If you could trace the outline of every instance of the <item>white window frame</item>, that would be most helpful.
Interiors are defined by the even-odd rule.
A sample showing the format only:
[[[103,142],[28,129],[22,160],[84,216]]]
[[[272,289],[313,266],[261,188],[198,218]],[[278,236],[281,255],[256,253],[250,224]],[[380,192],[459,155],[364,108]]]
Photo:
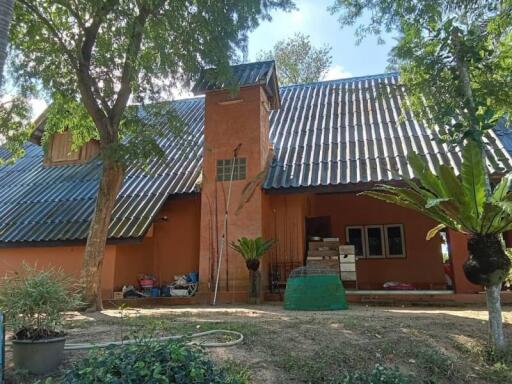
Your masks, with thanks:
[[[404,228],[403,224],[386,224],[388,225],[384,225],[384,229],[385,247],[386,257],[391,258],[406,258],[405,237]],[[402,247],[402,254],[392,254],[390,253],[389,244],[388,232],[386,231],[391,227],[398,227],[400,228],[400,232]]]
[[[384,236],[384,229],[382,225],[367,225],[365,226],[364,227],[364,232],[366,247],[366,258],[370,259],[379,258],[385,258],[386,256],[386,246]],[[377,227],[380,231],[381,242],[382,248],[382,253],[379,255],[371,255],[369,254],[370,250],[368,233],[368,229],[373,229]]]
[[[361,230],[362,246],[363,255],[355,255],[357,259],[358,258],[366,258],[367,251],[366,248],[366,238],[364,226],[361,226],[354,225],[350,226],[346,226],[345,229],[346,242],[350,244],[349,231],[351,229],[357,229]]]
[[[399,259],[406,258],[405,235],[404,224],[388,224],[382,225],[373,224],[369,225],[349,225],[345,226],[345,234],[346,242],[350,244],[349,229],[357,229],[361,230],[362,236],[362,241],[363,255],[355,255],[359,259],[386,259],[384,258]],[[399,227],[400,229],[402,244],[402,249],[403,253],[399,255],[391,255],[389,249],[389,242],[387,232],[388,227]],[[380,228],[382,249],[383,254],[379,255],[369,255],[368,228]]]

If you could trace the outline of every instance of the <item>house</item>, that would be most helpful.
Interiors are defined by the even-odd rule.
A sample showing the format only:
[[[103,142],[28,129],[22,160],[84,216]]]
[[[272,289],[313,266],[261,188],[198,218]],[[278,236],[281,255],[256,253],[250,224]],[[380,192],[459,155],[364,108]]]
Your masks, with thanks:
[[[274,238],[278,244],[266,255],[262,264],[263,286],[269,292],[275,271],[283,280],[292,268],[303,265],[309,238],[313,236],[338,237],[341,242],[355,245],[357,256],[357,290],[381,290],[386,282],[408,283],[427,296],[431,292],[463,296],[482,290],[465,279],[461,267],[467,256],[464,236],[451,231],[430,241],[425,240],[426,232],[435,225],[433,221],[412,211],[357,195],[379,183],[401,183],[397,174],[412,176],[406,157],[409,152],[421,153],[433,170],[439,163],[450,164],[457,170],[462,160],[459,152],[438,141],[438,133],[427,129],[406,110],[407,95],[395,73],[279,87],[274,63],[270,61],[232,66],[233,81],[240,91],[235,95],[227,85],[210,82],[207,74],[199,79],[193,90],[199,97],[169,102],[168,107],[184,121],[184,133],[178,137],[161,121],[163,133],[158,142],[166,154],[165,159],[154,159],[148,173],[134,166],[129,168],[114,210],[105,257],[102,278],[103,297],[108,299],[125,284],[136,284],[138,274],[155,274],[162,283],[172,281],[175,275],[199,271],[199,287],[195,300],[203,303],[210,302],[224,223],[224,212],[228,209],[226,238],[228,242],[243,236]],[[101,163],[97,156],[97,143],[90,142],[75,153],[71,151],[69,134],[53,135],[46,156],[40,144],[43,125],[39,125],[26,147],[26,154],[14,163],[0,166],[0,273],[17,270],[22,262],[61,266],[69,273],[78,275],[97,189]],[[241,257],[227,247],[219,277],[219,298],[221,302],[246,301],[248,273]],[[512,170],[512,135],[497,127],[487,135],[487,163],[494,179]],[[443,242],[448,246],[453,284],[448,288],[442,254]]]

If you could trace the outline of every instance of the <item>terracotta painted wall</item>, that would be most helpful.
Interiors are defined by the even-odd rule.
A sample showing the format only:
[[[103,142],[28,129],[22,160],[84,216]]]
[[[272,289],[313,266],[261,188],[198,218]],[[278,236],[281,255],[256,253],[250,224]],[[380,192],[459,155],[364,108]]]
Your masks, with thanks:
[[[303,263],[305,251],[305,219],[307,207],[307,195],[303,194],[267,194],[266,197],[269,202],[269,207],[264,218],[264,236],[268,239],[275,239],[276,243],[264,258],[264,279],[265,287],[269,287],[269,273],[270,263],[278,265],[277,269],[283,278],[294,265],[298,265]],[[283,263],[287,263],[286,267]]]
[[[159,220],[155,222],[153,236],[153,262],[155,272],[159,275],[162,282],[167,282],[174,281],[174,275],[183,274],[199,270],[199,233],[201,212],[200,211],[200,196],[192,196],[194,197],[180,198],[169,201],[159,214]],[[165,216],[168,220],[162,220]]]
[[[364,289],[373,289],[382,288],[382,284],[388,281],[396,281],[414,284],[417,288],[430,289],[439,289],[445,287],[445,279],[442,265],[441,246],[441,240],[437,237],[429,241],[425,239],[427,231],[435,226],[434,222],[409,210],[366,197],[357,196],[351,192],[335,194],[313,195],[310,200],[309,216],[331,216],[331,225],[334,236],[339,237],[342,242],[346,242],[345,227],[349,225],[396,224],[403,224],[405,235],[406,258],[400,259],[374,259],[358,260],[357,269],[359,288]]]
[[[84,248],[83,246],[68,246],[66,247],[37,247],[15,248],[0,248],[0,275],[5,275],[20,270],[22,263],[25,262],[30,265],[37,265],[38,268],[57,267],[62,268],[65,272],[78,278],[80,273]],[[115,246],[107,246],[104,262],[102,278],[102,293],[104,298],[111,298],[114,285],[114,268],[116,260],[116,250]]]
[[[116,246],[117,250],[114,285],[116,291],[120,291],[124,285],[132,285],[136,287],[138,286],[138,275],[143,274],[155,274],[155,271],[153,263],[153,237],[146,237],[142,243],[120,244]]]
[[[227,242],[237,239],[242,236],[254,237],[263,235],[263,211],[268,205],[263,198],[261,189],[256,187],[237,215],[236,210],[243,198],[243,191],[247,184],[254,181],[263,169],[269,150],[268,136],[269,112],[266,107],[267,99],[261,87],[255,86],[240,89],[240,94],[233,100],[228,91],[208,93],[205,100],[205,144],[201,203],[200,276],[200,293],[208,296],[212,288],[216,263],[216,256],[223,230],[223,221],[229,185],[228,181],[220,182],[216,181],[216,160],[221,159],[233,159],[233,149],[240,143],[239,157],[247,159],[247,176],[245,180],[234,181],[232,185],[232,195],[229,209],[230,213],[228,223]],[[220,275],[220,288],[225,294],[226,301],[243,299],[248,283],[248,272],[243,259],[227,247],[227,254],[224,258]]]
[[[115,276],[115,286],[117,290],[127,284],[137,285],[137,277],[141,274],[152,274],[157,277],[159,284],[173,282],[175,275],[198,271],[199,265],[199,237],[200,215],[200,200],[199,196],[178,198],[168,201],[156,217],[152,228],[142,243],[137,243],[117,245],[117,254]]]

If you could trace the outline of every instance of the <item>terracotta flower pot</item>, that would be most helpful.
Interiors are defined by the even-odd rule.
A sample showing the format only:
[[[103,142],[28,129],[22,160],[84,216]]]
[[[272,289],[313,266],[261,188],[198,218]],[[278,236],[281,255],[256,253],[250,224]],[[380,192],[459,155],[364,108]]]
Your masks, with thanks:
[[[26,370],[33,374],[37,374],[38,375],[48,373],[56,369],[62,361],[65,342],[65,337],[58,337],[54,338],[37,340],[13,340],[12,344],[14,365],[18,369]]]

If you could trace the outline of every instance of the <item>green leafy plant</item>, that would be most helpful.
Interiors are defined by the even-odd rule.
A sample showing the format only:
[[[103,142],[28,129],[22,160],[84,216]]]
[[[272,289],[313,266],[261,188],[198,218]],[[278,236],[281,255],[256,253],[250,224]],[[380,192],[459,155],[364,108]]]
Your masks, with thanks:
[[[411,377],[403,374],[396,368],[392,368],[377,364],[372,371],[358,371],[344,374],[341,378],[335,379],[330,383],[334,384],[411,384],[415,382]]]
[[[489,0],[401,0],[393,1],[371,0],[334,0],[330,10],[339,15],[340,25],[355,27],[358,40],[373,34],[383,39],[385,33],[399,36],[390,54],[390,63],[394,70],[400,70],[400,84],[395,85],[406,89],[407,97],[400,103],[403,111],[402,118],[406,121],[412,116],[417,122],[434,131],[443,140],[460,146],[471,140],[473,149],[465,153],[478,159],[479,167],[472,167],[472,162],[465,161],[467,169],[462,174],[469,178],[461,184],[452,184],[456,178],[444,168],[428,185],[422,179],[421,184],[434,195],[420,204],[420,210],[429,211],[442,225],[458,227],[469,234],[469,251],[471,256],[466,266],[466,275],[470,280],[486,286],[490,331],[491,348],[502,349],[506,347],[502,323],[500,297],[501,283],[508,269],[501,242],[500,227],[507,229],[509,202],[505,199],[507,179],[492,194],[490,173],[481,160],[487,140],[494,140],[491,130],[509,127],[512,108],[512,59],[512,2]],[[457,192],[457,196],[446,196],[445,188],[454,191],[456,185],[465,187]],[[419,206],[399,197],[398,202],[416,210]],[[395,86],[383,84],[380,92],[389,93]],[[441,180],[439,185],[434,183],[438,176]],[[425,173],[425,178],[432,178],[431,174]],[[432,186],[444,190],[430,190]],[[460,213],[458,218],[454,208]],[[472,180],[479,183],[471,185]],[[369,12],[373,17],[366,17]]]
[[[238,242],[231,242],[230,247],[241,255],[244,259],[246,263],[248,269],[252,271],[257,271],[259,267],[261,257],[274,245],[275,241],[272,239],[268,240],[264,240],[261,236],[253,239],[242,237],[236,241]]]
[[[64,319],[64,313],[80,306],[80,297],[76,292],[76,288],[73,284],[73,279],[65,274],[59,269],[51,268],[44,270],[39,270],[24,263],[21,272],[6,277],[0,281],[0,306],[6,314],[8,325],[13,331],[15,339],[22,340],[35,340],[53,337],[62,336],[63,332],[60,329]]]
[[[62,382],[67,384],[136,383],[167,383],[186,384],[190,383],[201,384],[241,384],[245,382],[231,371],[215,366],[213,362],[205,356],[201,349],[173,341],[157,342],[144,338],[137,344],[93,350],[85,358],[75,362],[71,368],[66,371]]]
[[[315,82],[321,80],[327,73],[332,63],[331,47],[327,45],[319,47],[313,46],[308,35],[297,33],[288,38],[278,41],[271,50],[265,51],[260,51],[257,56],[257,60],[275,60],[280,84],[285,85]]]
[[[504,176],[491,193],[487,193],[488,188],[485,173],[485,164],[482,147],[474,141],[468,141],[462,151],[462,165],[459,177],[452,168],[441,163],[435,175],[418,155],[413,153],[408,156],[409,164],[413,169],[418,182],[403,177],[408,188],[386,185],[381,185],[371,191],[363,192],[362,194],[414,210],[440,223],[427,233],[427,239],[432,239],[442,228],[450,228],[468,235],[468,248],[469,258],[464,264],[464,272],[468,280],[475,284],[486,286],[490,328],[490,334],[492,345],[498,348],[505,348],[505,343],[501,318],[500,295],[502,283],[509,273],[512,262],[506,253],[501,233],[512,228],[512,195],[509,191],[512,179],[512,174]]]

